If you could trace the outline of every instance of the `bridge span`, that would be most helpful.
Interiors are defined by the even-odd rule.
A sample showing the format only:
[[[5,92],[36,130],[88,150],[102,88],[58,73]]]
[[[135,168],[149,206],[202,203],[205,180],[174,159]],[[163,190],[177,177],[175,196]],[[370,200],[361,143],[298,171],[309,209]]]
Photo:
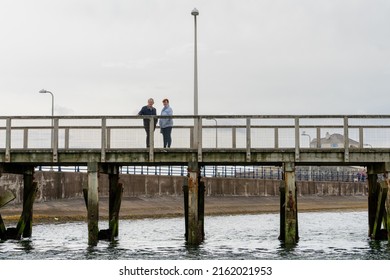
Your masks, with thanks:
[[[300,165],[313,166],[366,166],[368,173],[369,195],[369,235],[376,239],[385,233],[390,241],[390,201],[388,193],[390,162],[390,115],[262,115],[240,116],[215,115],[193,116],[172,116],[174,124],[172,135],[172,148],[164,149],[159,127],[153,127],[153,120],[148,131],[143,127],[143,119],[164,118],[159,116],[19,116],[0,116],[0,173],[19,173],[24,175],[24,190],[23,213],[16,229],[6,230],[0,215],[0,232],[2,239],[24,236],[31,236],[32,226],[32,209],[36,187],[33,175],[35,166],[63,166],[86,165],[88,170],[88,187],[85,191],[85,196],[88,215],[89,244],[96,245],[99,239],[106,234],[110,238],[115,238],[118,234],[118,224],[122,187],[119,175],[119,167],[127,165],[182,165],[188,167],[188,180],[183,183],[186,229],[186,239],[189,244],[197,244],[203,241],[204,235],[204,192],[200,171],[205,165],[256,165],[283,166],[283,182],[280,187],[281,206],[280,239],[287,243],[294,243],[298,242],[297,201],[295,181],[295,167]],[[98,173],[108,173],[110,189],[110,217],[108,231],[98,231]],[[0,207],[6,204],[12,198],[12,194],[3,194]],[[384,174],[384,182],[378,182],[378,174]],[[146,133],[149,133],[150,145],[146,147]]]

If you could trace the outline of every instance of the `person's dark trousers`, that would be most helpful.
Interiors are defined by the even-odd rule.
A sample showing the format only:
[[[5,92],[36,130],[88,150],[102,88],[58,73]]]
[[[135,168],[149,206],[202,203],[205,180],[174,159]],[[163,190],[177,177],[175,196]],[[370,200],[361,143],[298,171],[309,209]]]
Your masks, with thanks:
[[[171,138],[172,127],[168,127],[160,129],[162,130],[163,138],[164,148],[170,148],[171,146],[172,139]]]
[[[146,132],[146,147],[149,148],[150,146],[150,133],[149,135],[150,126],[144,126],[144,128]]]

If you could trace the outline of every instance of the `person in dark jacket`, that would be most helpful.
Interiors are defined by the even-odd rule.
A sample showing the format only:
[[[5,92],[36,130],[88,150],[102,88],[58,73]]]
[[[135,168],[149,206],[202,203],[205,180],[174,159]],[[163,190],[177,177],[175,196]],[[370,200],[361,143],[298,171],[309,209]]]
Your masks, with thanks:
[[[154,105],[154,101],[153,98],[149,98],[148,100],[148,104],[147,105],[142,107],[138,114],[139,115],[148,116],[155,115],[153,116],[157,115],[156,110],[153,106]],[[150,118],[145,118],[144,120],[143,118],[143,123],[146,134],[146,147],[150,147]],[[153,133],[156,127],[157,121],[158,121],[157,118],[153,118],[154,124],[153,129]]]

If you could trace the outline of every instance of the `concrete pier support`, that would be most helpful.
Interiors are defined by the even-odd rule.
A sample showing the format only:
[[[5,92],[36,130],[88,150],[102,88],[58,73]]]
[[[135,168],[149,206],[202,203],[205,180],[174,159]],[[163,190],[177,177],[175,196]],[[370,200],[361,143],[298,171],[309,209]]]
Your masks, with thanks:
[[[119,212],[121,204],[122,197],[123,191],[123,185],[119,181],[119,166],[115,165],[110,167],[108,172],[109,180],[109,231],[111,240],[118,236],[119,232]]]
[[[281,208],[281,222],[280,239],[284,241],[286,245],[287,244],[296,244],[299,238],[298,235],[298,225],[297,202],[297,191],[295,181],[295,167],[294,163],[284,163],[284,202]],[[280,195],[283,195],[282,191]],[[283,192],[283,187],[281,189]],[[283,199],[280,200],[283,202]]]
[[[204,239],[204,185],[200,181],[200,170],[199,166],[197,162],[190,162],[188,166],[188,186],[184,186],[183,190],[184,190],[186,229],[186,240],[189,245],[197,245],[201,243]]]
[[[98,241],[99,228],[98,227],[99,210],[98,199],[98,185],[99,167],[97,162],[89,162],[88,165],[88,189],[87,194],[88,228],[88,244],[92,246],[97,245]]]

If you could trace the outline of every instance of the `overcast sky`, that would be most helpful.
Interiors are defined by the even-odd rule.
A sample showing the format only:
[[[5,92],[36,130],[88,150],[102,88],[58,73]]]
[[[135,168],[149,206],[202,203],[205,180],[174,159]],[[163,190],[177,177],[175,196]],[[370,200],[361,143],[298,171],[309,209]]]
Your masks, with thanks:
[[[199,103],[199,114],[384,114],[388,114],[390,87],[390,1],[385,0],[205,0],[99,0],[1,0],[0,5],[0,77],[1,115],[51,115],[51,95],[37,93],[43,88],[52,91],[55,97],[55,115],[132,115],[137,113],[149,97],[154,97],[156,109],[160,112],[162,98],[168,98],[176,115],[193,115],[193,81],[194,21],[191,11],[195,6],[199,11],[198,22]]]

